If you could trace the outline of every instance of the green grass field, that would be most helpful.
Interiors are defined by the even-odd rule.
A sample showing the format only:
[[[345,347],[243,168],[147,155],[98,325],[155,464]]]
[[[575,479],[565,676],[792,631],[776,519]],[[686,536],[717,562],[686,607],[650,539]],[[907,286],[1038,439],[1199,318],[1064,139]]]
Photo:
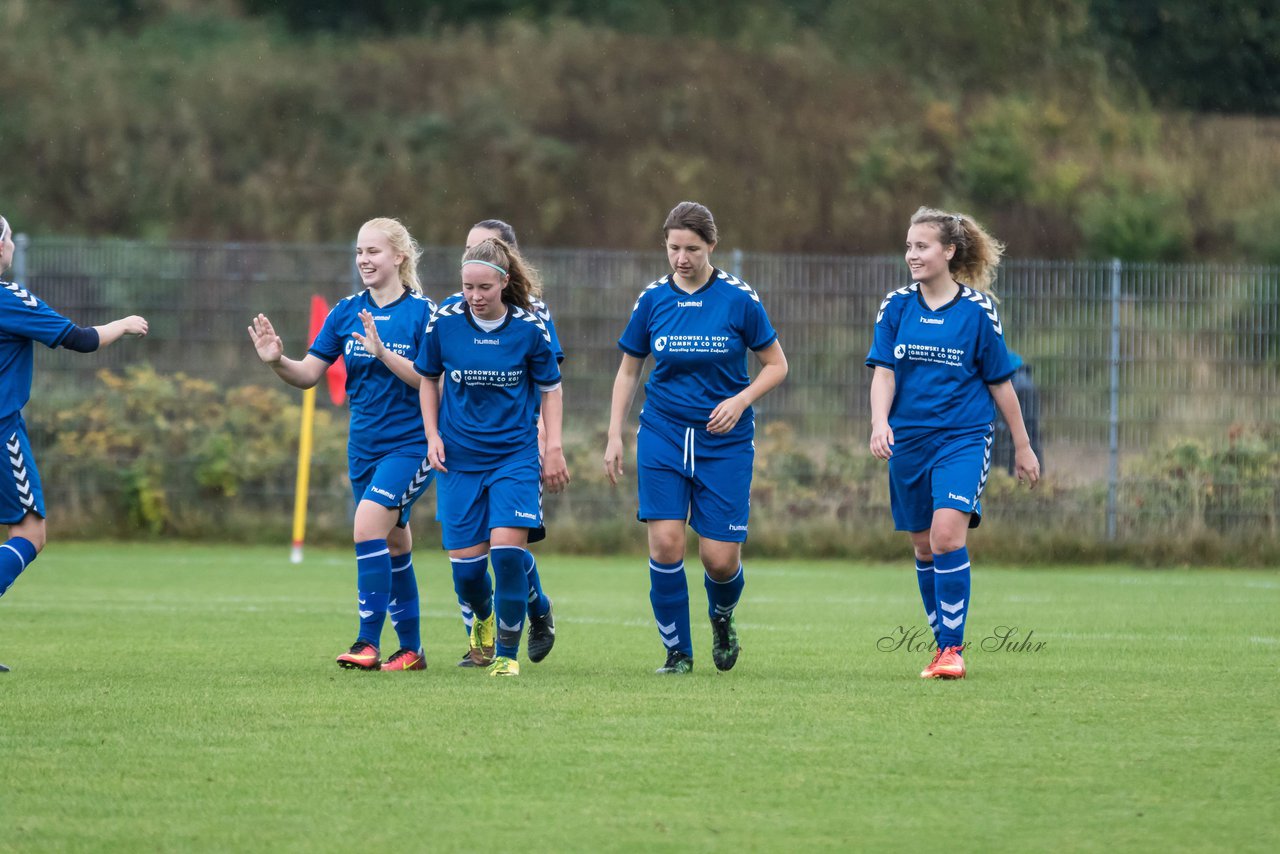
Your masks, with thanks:
[[[878,649],[922,620],[911,567],[751,560],[739,624],[744,651],[734,672],[714,671],[700,577],[693,576],[697,667],[687,678],[651,675],[663,656],[650,613],[643,560],[541,557],[544,582],[557,603],[558,644],[548,660],[507,681],[453,666],[466,645],[443,556],[424,550],[415,561],[425,598],[426,673],[389,674],[340,672],[331,659],[354,638],[353,562],[345,551],[311,551],[303,567],[289,566],[285,549],[157,545],[72,545],[55,542],[0,603],[0,659],[14,670],[0,676],[0,851],[455,851],[799,851],[1278,850],[1275,801],[1280,759],[1277,735],[1280,575],[1260,572],[1054,568],[1020,571],[978,566],[969,627],[969,680],[944,684],[917,679],[927,653]],[[982,640],[1003,624],[1044,645],[1036,651],[982,650]]]

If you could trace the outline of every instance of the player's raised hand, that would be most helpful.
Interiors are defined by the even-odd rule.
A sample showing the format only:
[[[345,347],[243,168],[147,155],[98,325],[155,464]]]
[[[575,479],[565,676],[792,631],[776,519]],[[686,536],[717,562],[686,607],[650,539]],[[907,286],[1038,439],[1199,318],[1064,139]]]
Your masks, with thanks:
[[[605,472],[612,485],[616,486],[623,473],[622,459],[623,455],[623,444],[621,438],[612,438],[608,440],[603,460]]]
[[[359,317],[365,330],[363,334],[353,331],[352,336],[364,346],[367,352],[375,358],[383,360],[387,351],[381,339],[371,312],[366,309],[359,312]]]
[[[121,332],[124,337],[143,337],[149,332],[149,323],[144,317],[133,315],[114,321],[121,326]]]
[[[263,314],[259,313],[254,319],[252,325],[248,327],[249,334],[259,357],[264,363],[271,364],[278,362],[283,358],[284,350],[282,339],[277,335],[269,319]]]

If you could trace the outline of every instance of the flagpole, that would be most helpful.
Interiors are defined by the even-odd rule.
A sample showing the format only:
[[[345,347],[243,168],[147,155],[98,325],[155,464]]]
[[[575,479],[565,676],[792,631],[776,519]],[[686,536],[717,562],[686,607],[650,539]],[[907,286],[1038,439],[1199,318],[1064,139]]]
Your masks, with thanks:
[[[292,535],[291,563],[298,564],[302,562],[305,533],[307,504],[309,491],[309,471],[312,452],[316,391],[314,386],[304,390],[301,422]]]

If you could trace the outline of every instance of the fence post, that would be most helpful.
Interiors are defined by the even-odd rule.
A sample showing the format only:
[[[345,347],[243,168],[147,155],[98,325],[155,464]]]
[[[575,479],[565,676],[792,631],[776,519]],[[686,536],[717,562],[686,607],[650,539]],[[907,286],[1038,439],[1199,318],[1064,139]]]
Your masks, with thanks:
[[[1118,426],[1119,422],[1120,313],[1122,262],[1114,257],[1111,264],[1111,330],[1109,386],[1110,395],[1109,414],[1109,457],[1107,515],[1107,541],[1115,541],[1117,534],[1117,503],[1119,460]]]
[[[734,248],[731,253],[732,273],[742,279],[746,278],[743,271],[743,251],[739,248]]]
[[[29,237],[24,233],[14,235],[15,248],[12,266],[13,274],[13,281],[24,286],[28,285],[27,278],[27,253],[29,246]]]

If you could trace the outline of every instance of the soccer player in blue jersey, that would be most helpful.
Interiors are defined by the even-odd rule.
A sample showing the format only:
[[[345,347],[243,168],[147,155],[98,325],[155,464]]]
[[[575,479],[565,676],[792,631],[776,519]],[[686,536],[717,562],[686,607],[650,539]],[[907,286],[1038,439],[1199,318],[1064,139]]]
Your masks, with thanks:
[[[526,549],[523,554],[529,589],[527,653],[532,662],[540,662],[550,653],[555,641],[554,613],[551,600],[543,592],[535,558],[532,552]],[[492,586],[487,569],[487,558],[483,556],[472,560],[453,562],[455,589],[462,615],[463,623],[469,639],[475,614],[467,599],[478,582],[487,593],[484,613],[491,614]],[[519,248],[514,228],[503,220],[487,219],[472,225],[466,238],[465,249],[469,250],[485,239],[499,238],[518,252]],[[531,297],[530,307],[544,323],[550,336],[552,349],[558,364],[563,362],[564,356],[550,311],[541,297]],[[459,667],[481,667],[491,665],[494,652],[493,647],[472,649],[471,645],[458,663]],[[460,291],[440,302],[442,307],[465,300],[464,294]],[[538,422],[540,456],[545,450],[545,429],[540,418]],[[545,531],[530,531],[529,543],[544,539]]]
[[[990,287],[1004,248],[969,216],[922,207],[911,217],[905,255],[913,283],[889,294],[880,305],[867,365],[874,369],[870,395],[872,418],[870,450],[876,457],[888,461],[891,509],[896,529],[910,533],[914,551],[919,589],[937,649],[921,678],[957,679],[965,677],[964,628],[970,603],[970,560],[966,545],[967,531],[982,521],[981,495],[989,473],[996,407],[1008,424],[1015,447],[1015,472],[1033,487],[1039,478],[1039,463],[1031,446],[1011,380],[1016,369],[1004,341],[1003,328]]]
[[[431,481],[417,391],[420,378],[413,368],[421,336],[435,307],[423,294],[416,270],[420,249],[403,225],[392,218],[377,218],[365,223],[359,231],[355,250],[357,267],[365,290],[336,304],[302,360],[286,359],[281,340],[266,317],[260,313],[248,331],[259,356],[284,382],[299,388],[312,388],[341,354],[347,366],[347,391],[351,411],[348,448],[350,481],[356,505],[353,535],[357,565],[358,637],[349,650],[337,656],[337,664],[346,669],[421,670],[427,668],[421,645],[419,592],[412,561],[411,507]],[[398,638],[399,649],[383,663],[380,653],[381,635],[388,613]]]
[[[0,547],[0,597],[4,594],[44,548],[46,541],[46,513],[42,485],[21,412],[31,396],[34,341],[52,348],[61,347],[79,352],[92,352],[125,337],[141,337],[149,331],[146,319],[132,315],[100,326],[82,328],[49,307],[19,283],[0,281],[5,294],[0,294],[0,437],[5,443],[9,465],[6,476],[0,477],[0,522],[9,527],[9,537]],[[12,264],[15,250],[11,225],[0,215],[0,275]],[[0,664],[0,673],[9,669]]]
[[[527,549],[530,533],[542,527],[541,487],[557,492],[567,486],[569,475],[563,451],[561,377],[545,323],[532,310],[532,301],[541,293],[538,275],[505,240],[489,238],[465,252],[461,267],[464,301],[441,307],[431,319],[413,367],[427,379],[419,388],[430,463],[437,472],[437,518],[441,522],[443,544],[455,565],[455,578],[463,577],[461,597],[474,612],[470,643],[474,650],[493,644],[496,652],[487,672],[494,676],[518,676],[517,656],[528,606]],[[491,559],[496,583],[490,614],[483,613],[488,595],[482,575]],[[547,443],[540,462],[537,423],[540,408]]]
[[[637,300],[620,340],[621,364],[614,383],[604,468],[614,486],[623,472],[623,429],[647,356],[656,363],[647,382],[636,447],[640,520],[647,523],[652,608],[668,657],[657,673],[680,674],[692,671],[693,659],[688,590],[684,567],[686,521],[697,532],[713,636],[712,659],[719,671],[732,669],[740,652],[734,612],[744,586],[741,547],[747,536],[754,449],[754,402],[784,381],[788,368],[783,349],[755,290],[737,277],[711,265],[718,232],[710,211],[699,203],[682,202],[671,211],[664,224],[665,245],[672,273],[649,285]],[[748,378],[746,352],[753,351],[762,366],[754,380]]]

